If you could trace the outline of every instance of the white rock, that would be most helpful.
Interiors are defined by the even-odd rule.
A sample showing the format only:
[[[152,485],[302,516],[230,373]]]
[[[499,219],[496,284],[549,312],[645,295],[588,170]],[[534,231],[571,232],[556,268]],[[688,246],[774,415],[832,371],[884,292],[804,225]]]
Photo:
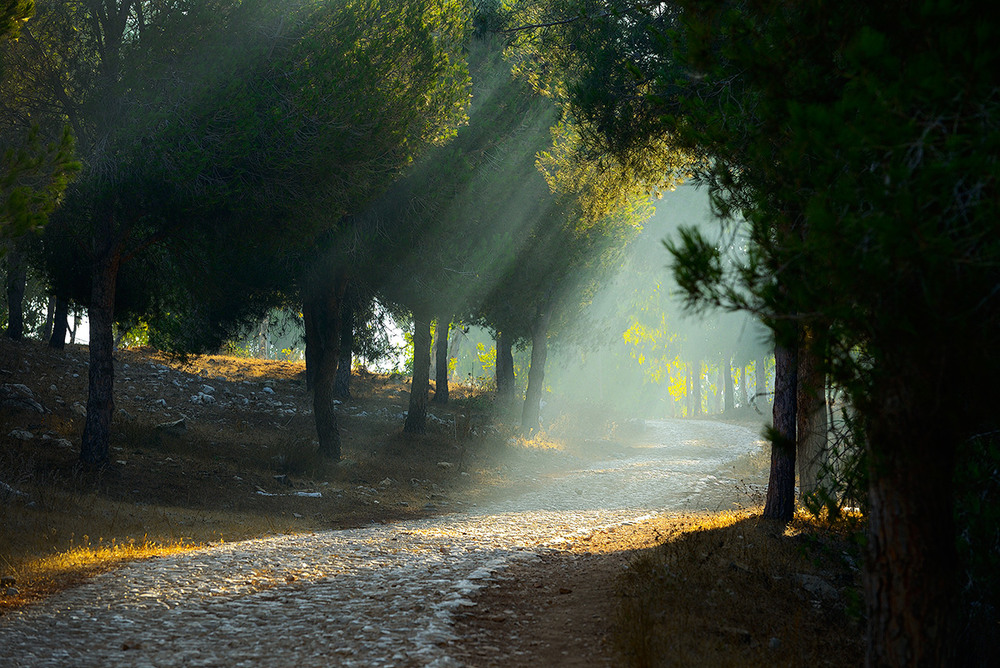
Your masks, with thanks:
[[[7,436],[18,440],[31,440],[35,437],[30,431],[19,429],[13,429]]]

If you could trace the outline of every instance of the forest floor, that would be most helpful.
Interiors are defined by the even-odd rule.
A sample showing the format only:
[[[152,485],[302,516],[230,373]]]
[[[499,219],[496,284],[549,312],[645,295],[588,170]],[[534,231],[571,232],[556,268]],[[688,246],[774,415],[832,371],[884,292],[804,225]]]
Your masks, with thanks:
[[[0,527],[0,612],[28,605],[125,561],[222,541],[386,523],[468,508],[529,484],[533,475],[572,467],[593,454],[593,440],[627,437],[628,425],[596,415],[575,418],[564,437],[525,442],[495,417],[489,399],[467,387],[452,388],[453,401],[444,407],[431,406],[427,435],[407,436],[400,431],[408,401],[408,378],[361,373],[353,378],[352,397],[338,407],[345,459],[336,465],[318,457],[303,364],[220,356],[193,357],[182,363],[146,348],[116,353],[116,409],[111,466],[100,472],[82,471],[76,463],[86,401],[87,350],[77,345],[58,352],[37,343],[0,340],[0,350]],[[858,665],[862,656],[857,610],[857,553],[850,530],[828,530],[804,517],[780,531],[745,512],[704,515],[673,514],[580,537],[557,554],[511,567],[503,586],[481,590],[475,610],[457,619],[458,636],[470,639],[456,654],[470,665],[751,665],[764,661],[781,665]],[[521,630],[514,648],[508,638],[512,623],[543,611]]]

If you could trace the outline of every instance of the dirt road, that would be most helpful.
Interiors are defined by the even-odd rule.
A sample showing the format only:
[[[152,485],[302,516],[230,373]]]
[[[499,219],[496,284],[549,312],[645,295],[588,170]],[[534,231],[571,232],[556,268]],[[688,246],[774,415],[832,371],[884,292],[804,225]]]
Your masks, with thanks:
[[[649,422],[638,445],[618,448],[578,469],[532,478],[515,494],[464,511],[423,520],[228,544],[183,555],[136,563],[0,620],[0,664],[16,666],[320,666],[458,666],[470,656],[465,645],[480,640],[458,637],[454,619],[477,605],[470,597],[483,586],[504,585],[504,572],[517,572],[517,565],[550,558],[570,541],[601,528],[632,522],[657,511],[726,508],[735,491],[734,481],[726,478],[727,463],[760,447],[758,434],[747,428],[705,421]]]

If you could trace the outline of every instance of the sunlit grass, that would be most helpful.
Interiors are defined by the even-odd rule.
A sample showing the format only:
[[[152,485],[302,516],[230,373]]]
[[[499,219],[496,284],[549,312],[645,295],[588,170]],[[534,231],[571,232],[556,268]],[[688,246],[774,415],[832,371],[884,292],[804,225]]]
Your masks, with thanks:
[[[95,540],[85,535],[77,542],[71,538],[73,545],[68,549],[40,557],[28,558],[15,565],[7,563],[8,572],[15,580],[16,595],[0,598],[0,608],[11,608],[42,599],[51,594],[81,582],[92,576],[112,570],[122,563],[188,552],[204,545],[180,539],[173,541],[155,541],[146,536],[140,539],[111,540],[107,541],[100,537]]]

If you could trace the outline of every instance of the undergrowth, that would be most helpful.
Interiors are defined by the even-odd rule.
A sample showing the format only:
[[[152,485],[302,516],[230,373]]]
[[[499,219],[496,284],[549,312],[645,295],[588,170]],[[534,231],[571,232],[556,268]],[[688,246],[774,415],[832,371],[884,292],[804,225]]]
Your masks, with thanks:
[[[802,513],[786,528],[755,516],[753,510],[706,515],[692,526],[666,538],[664,543],[637,556],[620,582],[617,647],[630,666],[804,666],[808,665],[857,666],[863,662],[863,635],[859,615],[860,586],[859,551],[854,539],[857,530],[844,523],[834,528]]]

